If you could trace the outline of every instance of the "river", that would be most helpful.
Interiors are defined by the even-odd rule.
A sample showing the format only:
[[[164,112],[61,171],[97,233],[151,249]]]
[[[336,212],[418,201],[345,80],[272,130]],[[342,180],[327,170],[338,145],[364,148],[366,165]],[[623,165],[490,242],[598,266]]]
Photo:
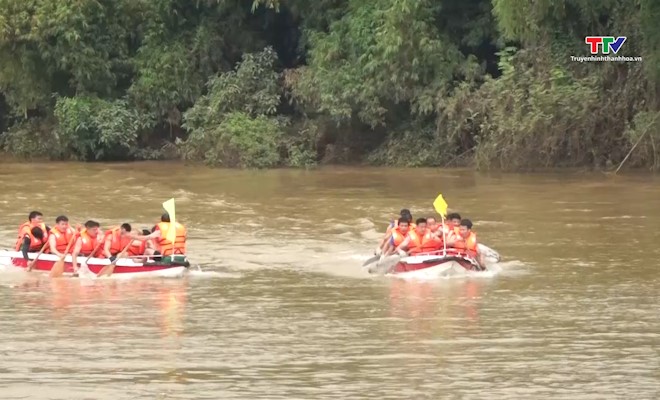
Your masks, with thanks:
[[[464,170],[327,168],[318,170],[228,171],[166,163],[98,164],[56,163],[40,164],[0,163],[0,249],[13,246],[17,227],[32,209],[41,210],[51,225],[58,214],[66,214],[74,223],[94,219],[107,226],[128,221],[141,228],[151,228],[163,211],[160,203],[174,196],[178,219],[189,228],[189,257],[195,267],[188,278],[165,280],[140,279],[89,281],[71,278],[53,279],[0,266],[0,399],[13,399],[443,399],[658,399],[660,395],[660,178],[642,175],[620,177],[568,172],[557,174],[481,174]],[[412,209],[414,217],[432,214],[431,202],[442,191],[450,208],[473,220],[480,239],[504,257],[495,276],[416,283],[368,275],[359,268],[384,230],[386,221],[404,207]]]

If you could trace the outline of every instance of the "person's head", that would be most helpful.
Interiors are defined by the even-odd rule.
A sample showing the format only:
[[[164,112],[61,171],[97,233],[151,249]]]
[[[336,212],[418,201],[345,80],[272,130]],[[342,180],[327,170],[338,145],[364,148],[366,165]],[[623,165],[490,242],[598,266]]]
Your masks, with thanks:
[[[447,217],[448,223],[449,221],[452,225],[457,227],[460,226],[461,222],[461,218],[460,214],[456,213],[450,213]]]
[[[427,228],[433,232],[435,232],[438,228],[439,227],[437,223],[437,221],[435,217],[429,217],[426,219],[427,223]]]
[[[157,225],[155,225],[151,228],[151,232],[149,233],[152,233],[156,231],[157,227]]]
[[[170,220],[170,217],[168,213],[163,213],[165,214],[162,214],[161,218],[161,222],[168,222],[169,224]]]
[[[30,223],[35,225],[40,224],[43,222],[43,215],[41,212],[37,211],[33,211],[29,213],[29,221]]]
[[[427,220],[424,218],[418,218],[415,223],[416,223],[416,229],[417,233],[421,234],[425,233],[427,226]]]
[[[398,228],[400,232],[404,234],[408,232],[410,226],[409,222],[406,218],[402,217],[403,218],[399,218],[398,223]]]
[[[470,233],[473,225],[470,219],[462,219],[460,222],[459,232],[462,237],[466,238]]]
[[[36,238],[40,240],[43,240],[43,236],[44,234],[43,230],[39,227],[33,227],[31,230],[32,235]]]
[[[62,232],[63,232],[68,228],[69,224],[69,220],[66,216],[62,215],[57,217],[55,221],[56,223],[56,228]]]
[[[127,223],[123,223],[120,228],[121,234],[121,235],[125,235],[130,233],[132,229],[131,225]]]
[[[101,225],[97,222],[92,220],[88,220],[85,224],[85,228],[87,232],[90,237],[95,237],[99,234],[98,233],[100,226]]]
[[[142,235],[146,236],[150,234],[151,232],[147,229],[142,229]]]

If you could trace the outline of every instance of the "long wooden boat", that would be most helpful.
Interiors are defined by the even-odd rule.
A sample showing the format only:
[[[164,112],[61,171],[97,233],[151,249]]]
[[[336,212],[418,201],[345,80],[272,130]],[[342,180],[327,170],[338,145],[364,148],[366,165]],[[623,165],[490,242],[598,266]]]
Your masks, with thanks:
[[[117,261],[113,275],[133,275],[141,277],[179,277],[188,272],[189,264],[185,256],[177,256],[173,261],[166,257],[164,262],[150,259],[123,258]],[[0,265],[14,266],[21,268],[27,268],[28,263],[36,257],[38,253],[28,253],[29,260],[24,259],[22,253],[14,251],[0,250]],[[49,272],[58,259],[57,256],[50,254],[42,254],[31,271]],[[87,269],[97,275],[103,267],[111,263],[110,259],[100,258],[90,258],[86,265]],[[64,276],[73,276],[72,260],[72,256],[68,255],[65,257]],[[87,257],[77,257],[77,261],[79,268],[83,268]]]

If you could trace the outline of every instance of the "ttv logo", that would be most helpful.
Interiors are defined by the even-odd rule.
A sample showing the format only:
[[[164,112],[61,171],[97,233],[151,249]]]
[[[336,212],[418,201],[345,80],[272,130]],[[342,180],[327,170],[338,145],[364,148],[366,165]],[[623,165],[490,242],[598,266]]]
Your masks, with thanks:
[[[615,54],[618,52],[626,40],[625,36],[614,37],[594,36],[585,37],[585,43],[590,45],[590,50],[591,54],[598,54],[598,48],[601,44],[601,50],[602,54],[610,54],[610,50]]]

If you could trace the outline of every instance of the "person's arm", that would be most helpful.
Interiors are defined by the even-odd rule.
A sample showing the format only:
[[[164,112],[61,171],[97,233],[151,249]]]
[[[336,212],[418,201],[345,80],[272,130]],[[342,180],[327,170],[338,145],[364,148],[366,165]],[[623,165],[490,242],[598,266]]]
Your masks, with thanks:
[[[80,238],[75,238],[76,241],[74,245],[74,249],[72,253],[72,266],[74,273],[76,273],[78,269],[77,264],[77,257],[80,253],[82,246],[82,239]]]
[[[103,253],[107,259],[112,257],[111,251],[110,253],[112,241],[112,237],[106,237],[103,250]]]
[[[389,236],[385,237],[381,243],[380,247],[378,248],[376,254],[374,255],[379,255],[383,253],[387,248],[391,242],[393,235],[394,234],[390,233]]]
[[[395,252],[401,255],[405,254],[405,251],[402,249],[407,249],[408,246],[411,240],[409,235],[404,240],[395,250]]]
[[[57,256],[61,257],[63,255],[57,249],[57,243],[55,235],[50,235],[48,239],[49,241],[49,246],[51,253]]]
[[[144,241],[159,238],[161,235],[159,230],[157,230],[148,235],[140,235],[136,233],[136,234],[131,233],[132,238],[136,240]]]
[[[391,237],[386,243],[383,250],[382,255],[384,257],[388,256],[394,253],[395,249],[393,237]]]
[[[391,238],[392,234],[393,225],[391,223],[387,228],[386,232],[384,236],[381,240],[378,246],[375,251],[375,255],[380,255],[388,242],[389,239]]]
[[[28,254],[31,241],[30,237],[26,235],[26,236],[23,237],[23,239],[21,247],[21,251],[23,255],[24,259],[28,260]]]
[[[447,246],[450,247],[454,247],[457,242],[464,242],[464,240],[461,236],[456,234],[455,232],[451,231],[449,235],[447,235]]]
[[[477,248],[477,261],[482,268],[483,269],[487,269],[484,255],[480,252],[479,252]]]

